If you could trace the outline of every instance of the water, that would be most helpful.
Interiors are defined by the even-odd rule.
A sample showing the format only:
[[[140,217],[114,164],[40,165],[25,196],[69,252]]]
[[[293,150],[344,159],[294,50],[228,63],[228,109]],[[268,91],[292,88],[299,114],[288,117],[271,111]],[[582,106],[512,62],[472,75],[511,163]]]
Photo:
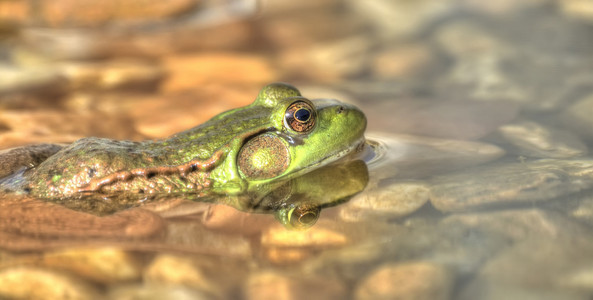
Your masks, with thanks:
[[[156,9],[141,10],[129,3],[130,13],[105,5],[93,19],[71,4],[55,2],[88,17],[67,18],[39,5],[34,16],[28,1],[0,4],[3,21],[0,78],[0,145],[4,148],[39,142],[68,142],[88,135],[137,140],[162,137],[190,128],[219,112],[251,102],[261,86],[272,81],[289,81],[310,98],[334,97],[358,105],[370,120],[366,135],[369,147],[349,164],[332,166],[296,181],[248,197],[186,201],[185,196],[114,207],[108,198],[96,203],[109,209],[100,213],[77,202],[49,203],[35,199],[3,195],[0,200],[0,297],[14,298],[267,299],[589,299],[593,296],[593,161],[589,152],[593,139],[593,19],[588,1],[525,1],[482,3],[474,1],[327,1],[263,1],[256,15],[248,2],[234,1],[230,11],[216,10],[216,0],[202,7],[176,1],[180,14]],[[282,221],[278,211],[296,211],[306,228]],[[140,21],[128,23],[133,15],[141,15]]]

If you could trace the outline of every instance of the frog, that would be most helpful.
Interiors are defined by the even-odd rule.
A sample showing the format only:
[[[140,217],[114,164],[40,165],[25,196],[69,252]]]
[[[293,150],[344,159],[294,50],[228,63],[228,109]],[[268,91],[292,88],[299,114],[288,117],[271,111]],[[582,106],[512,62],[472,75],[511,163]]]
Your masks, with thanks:
[[[163,139],[139,141],[121,141],[107,138],[89,137],[80,139],[68,145],[38,145],[14,149],[3,154],[1,161],[19,161],[11,164],[10,170],[2,169],[0,174],[5,176],[0,182],[0,188],[6,191],[42,199],[67,199],[94,196],[122,195],[141,198],[159,194],[236,195],[256,189],[260,186],[300,176],[336,161],[361,149],[365,143],[364,133],[367,121],[363,112],[355,106],[333,99],[309,99],[304,97],[296,87],[286,83],[272,83],[263,87],[251,104],[218,114],[205,123]]]

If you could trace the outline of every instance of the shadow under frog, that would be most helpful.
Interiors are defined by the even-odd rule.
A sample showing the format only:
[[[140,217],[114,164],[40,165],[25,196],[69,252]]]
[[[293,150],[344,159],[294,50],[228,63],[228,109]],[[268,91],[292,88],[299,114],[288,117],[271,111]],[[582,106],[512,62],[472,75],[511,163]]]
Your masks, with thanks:
[[[334,205],[361,191],[369,180],[365,163],[357,160],[334,164],[344,158],[349,157],[363,148],[366,117],[357,107],[334,100],[324,99],[309,100],[303,97],[297,89],[287,84],[276,83],[263,87],[253,104],[222,113],[203,124],[163,140],[136,142],[94,138],[85,138],[68,145],[39,145],[13,149],[0,154],[0,175],[5,176],[0,182],[3,191],[50,201],[74,209],[99,215],[108,214],[149,202],[160,201],[173,197],[227,204],[243,211],[274,213],[279,221],[291,228],[306,228],[315,222],[322,207]]]

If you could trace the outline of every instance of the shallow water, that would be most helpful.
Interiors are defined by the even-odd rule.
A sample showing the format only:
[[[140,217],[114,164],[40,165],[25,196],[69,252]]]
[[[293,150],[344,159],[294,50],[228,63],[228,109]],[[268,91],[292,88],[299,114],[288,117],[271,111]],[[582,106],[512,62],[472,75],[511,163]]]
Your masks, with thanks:
[[[134,1],[124,10],[105,2],[85,7],[59,0],[53,8],[29,1],[0,2],[0,59],[0,147],[5,148],[39,142],[67,143],[87,135],[136,140],[164,137],[197,125],[219,112],[250,103],[261,86],[274,81],[292,82],[309,98],[336,98],[356,104],[366,113],[369,123],[366,137],[373,150],[359,154],[367,172],[345,171],[336,165],[311,176],[327,198],[303,196],[284,203],[293,204],[304,198],[323,206],[309,229],[291,230],[281,223],[269,198],[260,195],[247,199],[226,198],[197,202],[178,197],[119,207],[104,201],[100,215],[77,202],[50,203],[36,199],[6,195],[0,196],[0,298],[277,299],[592,299],[593,293],[593,159],[589,153],[593,140],[593,6],[584,0],[463,1],[262,1],[258,11],[250,1],[234,1],[231,8],[210,0],[205,7],[189,1],[170,2],[167,10]],[[78,11],[69,19],[59,11]]]

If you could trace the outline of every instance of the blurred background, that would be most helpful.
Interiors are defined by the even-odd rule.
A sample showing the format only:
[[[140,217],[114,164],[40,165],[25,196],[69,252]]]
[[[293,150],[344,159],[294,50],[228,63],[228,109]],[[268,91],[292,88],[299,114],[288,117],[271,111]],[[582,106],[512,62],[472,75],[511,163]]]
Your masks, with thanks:
[[[591,90],[593,4],[586,0],[532,0],[487,2],[468,0],[434,1],[369,1],[325,0],[316,1],[180,0],[161,2],[145,0],[131,1],[38,1],[2,0],[0,6],[0,143],[4,148],[32,142],[68,142],[84,136],[107,136],[119,139],[135,139],[164,137],[203,122],[218,112],[251,102],[262,85],[275,81],[285,81],[298,86],[308,98],[329,97],[356,103],[364,108],[370,120],[370,129],[394,132],[472,139],[479,138],[520,114],[546,114],[546,121],[562,122],[562,126],[588,131],[569,117],[548,119],[550,112],[559,112]]]
[[[251,103],[263,85],[277,81],[292,83],[308,98],[334,98],[355,104],[367,114],[369,139],[379,142],[384,152],[371,168],[369,189],[345,205],[324,211],[324,217],[309,231],[289,233],[269,216],[255,217],[221,205],[179,210],[130,210],[100,219],[45,208],[2,199],[0,217],[0,297],[44,296],[48,299],[106,297],[124,299],[591,299],[593,292],[593,196],[593,164],[587,150],[593,145],[593,0],[317,0],[305,1],[283,0],[100,0],[0,0],[0,148],[46,142],[69,142],[89,136],[139,140],[165,137],[202,123],[219,112]]]

